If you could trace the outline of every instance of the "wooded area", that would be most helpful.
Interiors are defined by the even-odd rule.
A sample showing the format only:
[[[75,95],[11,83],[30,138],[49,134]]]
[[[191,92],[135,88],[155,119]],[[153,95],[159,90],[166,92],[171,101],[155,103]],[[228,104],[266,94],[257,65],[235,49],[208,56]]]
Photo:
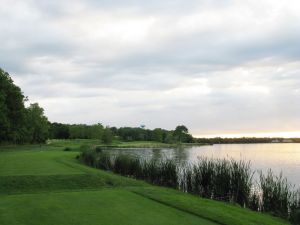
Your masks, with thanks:
[[[16,86],[8,73],[4,71],[0,67],[0,143],[15,143],[19,144],[24,143],[38,143],[45,142],[49,135],[48,131],[49,129],[49,123],[47,118],[44,114],[44,110],[36,103],[32,104],[31,103],[29,107],[25,107],[25,102],[27,101],[27,97],[24,96],[20,88]]]

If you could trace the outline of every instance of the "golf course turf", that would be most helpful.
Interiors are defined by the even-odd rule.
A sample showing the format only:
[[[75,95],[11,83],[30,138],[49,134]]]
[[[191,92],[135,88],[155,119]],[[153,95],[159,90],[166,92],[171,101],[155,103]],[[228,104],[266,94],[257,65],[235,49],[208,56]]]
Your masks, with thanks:
[[[105,225],[122,224],[126,225],[145,224],[167,224],[173,225],[180,224],[226,224],[230,225],[241,224],[268,224],[272,225],[289,224],[288,222],[268,215],[254,212],[231,204],[204,199],[171,189],[154,186],[141,181],[119,176],[112,173],[90,168],[79,163],[75,158],[80,152],[72,151],[62,151],[68,142],[61,145],[57,142],[53,144],[40,146],[31,146],[0,147],[0,225],[51,225],[55,224],[64,225]],[[79,146],[80,140],[75,143],[70,142],[70,146]]]

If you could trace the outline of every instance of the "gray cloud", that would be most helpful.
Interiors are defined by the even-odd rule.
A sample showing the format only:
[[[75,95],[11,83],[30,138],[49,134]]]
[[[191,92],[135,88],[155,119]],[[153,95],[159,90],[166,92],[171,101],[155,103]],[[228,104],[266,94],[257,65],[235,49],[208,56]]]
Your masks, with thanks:
[[[40,101],[51,121],[92,123],[99,122],[118,126],[127,125],[133,126],[144,123],[153,128],[157,127],[172,128],[181,123],[187,124],[195,135],[231,133],[274,132],[295,131],[299,130],[300,120],[298,116],[300,95],[300,51],[298,41],[300,37],[300,4],[293,0],[288,4],[284,4],[279,1],[213,1],[150,1],[141,3],[140,1],[86,1],[76,0],[71,3],[59,1],[36,1],[32,0],[16,2],[14,7],[9,7],[9,1],[2,0],[0,12],[0,65],[11,74],[16,82],[33,101]]]

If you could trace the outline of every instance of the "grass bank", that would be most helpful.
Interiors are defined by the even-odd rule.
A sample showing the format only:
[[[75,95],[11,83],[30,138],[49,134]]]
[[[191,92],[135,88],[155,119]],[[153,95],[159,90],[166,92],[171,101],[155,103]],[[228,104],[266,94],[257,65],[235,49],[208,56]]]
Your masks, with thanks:
[[[201,224],[205,225],[216,224],[275,224],[289,224],[287,221],[261,213],[256,213],[231,204],[213,201],[200,198],[171,189],[151,185],[145,182],[121,176],[101,170],[88,167],[79,163],[75,158],[78,152],[67,152],[63,150],[67,143],[60,146],[43,146],[39,147],[33,146],[32,150],[28,150],[29,145],[24,150],[24,146],[7,149],[3,149],[0,153],[0,225],[27,225],[54,224],[67,225],[71,224],[86,225],[135,224]],[[72,143],[71,147],[77,146],[77,143]]]

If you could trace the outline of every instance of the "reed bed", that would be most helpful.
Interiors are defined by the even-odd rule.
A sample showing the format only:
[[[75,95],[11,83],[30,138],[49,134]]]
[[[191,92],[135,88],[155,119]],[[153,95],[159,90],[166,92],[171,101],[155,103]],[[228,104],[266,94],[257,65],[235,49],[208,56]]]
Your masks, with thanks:
[[[189,193],[192,193],[207,198],[224,201],[237,203],[243,206],[248,206],[250,195],[253,174],[250,168],[250,163],[242,161],[238,162],[234,161],[235,160],[219,159],[199,158],[198,163],[193,165],[190,164],[182,166],[181,170],[181,176],[179,189]]]
[[[268,212],[272,214],[289,220],[294,224],[300,224],[300,190],[296,191],[281,174],[277,176],[270,170],[265,174],[261,173],[257,185],[253,179],[254,172],[251,169],[250,162],[241,160],[225,159],[200,158],[196,164],[178,164],[174,159],[168,159],[156,160],[152,159],[148,160],[122,154],[117,155],[113,155],[106,151],[85,146],[78,158],[84,163],[89,166],[113,172],[125,176],[146,181],[152,184],[169,187],[206,198],[228,202],[239,204],[240,206],[249,208],[256,211]]]
[[[268,170],[267,174],[265,176],[261,171],[260,176],[260,186],[262,193],[262,211],[265,211],[274,213],[275,215],[279,215],[283,217],[287,217],[288,216],[289,208],[289,202],[292,196],[291,187],[291,186],[287,181],[287,179],[283,178],[282,174],[278,175],[280,176],[275,176],[271,170]]]
[[[295,224],[299,225],[300,223],[300,189],[296,190],[298,191],[294,191],[291,197],[290,206],[289,218],[292,223]]]

